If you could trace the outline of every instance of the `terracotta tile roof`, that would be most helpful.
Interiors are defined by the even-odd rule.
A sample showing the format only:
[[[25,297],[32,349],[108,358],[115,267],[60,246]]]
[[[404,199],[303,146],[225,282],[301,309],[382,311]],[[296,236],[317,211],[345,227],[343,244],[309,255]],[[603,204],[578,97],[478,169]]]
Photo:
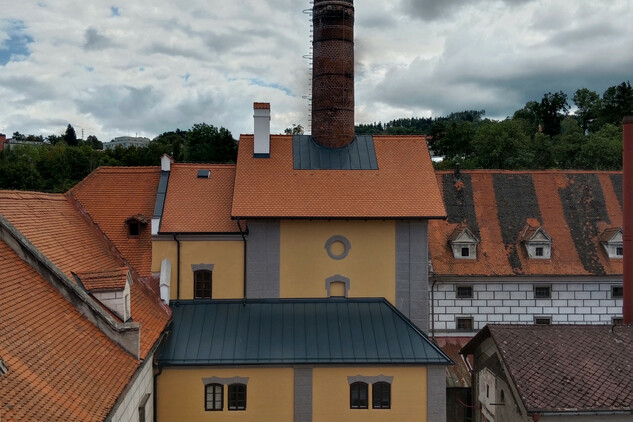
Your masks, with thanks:
[[[111,271],[101,271],[76,273],[77,276],[88,292],[89,291],[124,290],[127,279],[128,271],[127,267],[121,267],[120,269]]]
[[[452,172],[436,172],[437,178],[448,214],[447,220],[429,222],[429,247],[434,273],[442,276],[571,275],[622,275],[622,259],[609,259],[600,243],[600,236],[608,227],[622,227],[622,172],[554,171],[523,171],[475,170],[462,172],[457,180]],[[480,241],[477,247],[477,260],[455,259],[448,242],[456,227],[464,223]],[[528,234],[540,227],[552,238],[550,259],[529,259],[520,237],[528,225]]]
[[[153,213],[159,179],[161,172],[160,167],[99,167],[82,181],[70,190],[67,194],[74,198],[112,242],[120,253],[142,277],[151,276],[151,228],[149,224],[141,228],[139,237],[129,237],[126,220],[132,217],[138,217],[140,222],[143,217],[149,223]]]
[[[15,191],[0,191],[0,213],[10,222],[42,253],[73,281],[73,273],[84,273],[118,271],[124,263],[115,250],[111,249],[108,242],[87,217],[78,210],[72,199],[63,195]],[[144,279],[136,278],[131,287],[131,313],[133,321],[141,322],[141,357],[144,358],[158,338],[170,316],[169,308],[154,294]]]
[[[607,325],[527,325],[487,325],[463,351],[470,353],[486,338],[492,337],[513,380],[528,412],[555,412],[633,410],[633,326],[617,326],[613,328]]]
[[[239,229],[236,222],[232,220],[230,214],[235,176],[235,165],[209,164],[172,164],[163,214],[160,230],[161,233],[220,233],[224,232],[237,233]],[[197,178],[198,170],[210,170],[209,178]]]
[[[0,320],[0,354],[9,368],[8,372],[0,377],[0,412],[4,421],[103,421],[140,363],[110,340],[93,324],[85,318],[45,280],[0,240],[0,308],[2,316]]]
[[[231,214],[238,217],[331,218],[427,218],[444,216],[445,212],[434,174],[425,138],[420,136],[373,136],[379,170],[293,170],[292,135],[272,135],[270,158],[253,158],[253,135],[242,135],[240,139],[232,209]]]

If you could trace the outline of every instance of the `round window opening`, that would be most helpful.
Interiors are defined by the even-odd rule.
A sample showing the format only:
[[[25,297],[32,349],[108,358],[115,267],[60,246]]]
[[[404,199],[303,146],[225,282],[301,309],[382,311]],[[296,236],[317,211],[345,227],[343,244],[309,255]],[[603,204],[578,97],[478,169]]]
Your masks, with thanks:
[[[344,259],[348,254],[351,247],[350,242],[344,236],[336,235],[329,238],[326,243],[325,248],[330,258],[337,260]]]

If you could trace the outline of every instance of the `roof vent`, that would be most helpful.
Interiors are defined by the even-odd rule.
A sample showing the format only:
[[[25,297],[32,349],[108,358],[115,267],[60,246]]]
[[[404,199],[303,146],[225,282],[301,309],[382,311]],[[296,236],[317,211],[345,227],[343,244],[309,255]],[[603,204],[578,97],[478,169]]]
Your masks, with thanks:
[[[206,169],[201,169],[197,171],[197,178],[202,178],[206,179],[210,178],[210,170]]]

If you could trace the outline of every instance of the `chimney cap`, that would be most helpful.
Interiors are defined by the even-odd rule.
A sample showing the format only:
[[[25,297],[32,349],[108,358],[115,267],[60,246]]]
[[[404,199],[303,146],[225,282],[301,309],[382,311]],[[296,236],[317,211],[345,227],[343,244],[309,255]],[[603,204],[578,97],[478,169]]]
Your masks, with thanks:
[[[253,105],[254,109],[270,109],[270,103],[260,102],[254,102]]]

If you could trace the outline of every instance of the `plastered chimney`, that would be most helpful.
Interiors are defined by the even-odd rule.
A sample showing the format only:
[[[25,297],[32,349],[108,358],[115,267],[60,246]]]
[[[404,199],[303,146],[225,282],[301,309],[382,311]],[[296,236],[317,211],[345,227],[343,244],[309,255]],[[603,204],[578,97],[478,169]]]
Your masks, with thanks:
[[[270,104],[268,103],[255,102],[253,106],[254,108],[254,157],[259,158],[268,158],[270,155]]]
[[[623,121],[623,322],[626,324],[633,324],[633,116],[626,116]]]
[[[312,136],[318,144],[332,148],[344,147],[354,140],[354,11],[353,0],[314,0],[313,13],[313,69],[312,92]]]

